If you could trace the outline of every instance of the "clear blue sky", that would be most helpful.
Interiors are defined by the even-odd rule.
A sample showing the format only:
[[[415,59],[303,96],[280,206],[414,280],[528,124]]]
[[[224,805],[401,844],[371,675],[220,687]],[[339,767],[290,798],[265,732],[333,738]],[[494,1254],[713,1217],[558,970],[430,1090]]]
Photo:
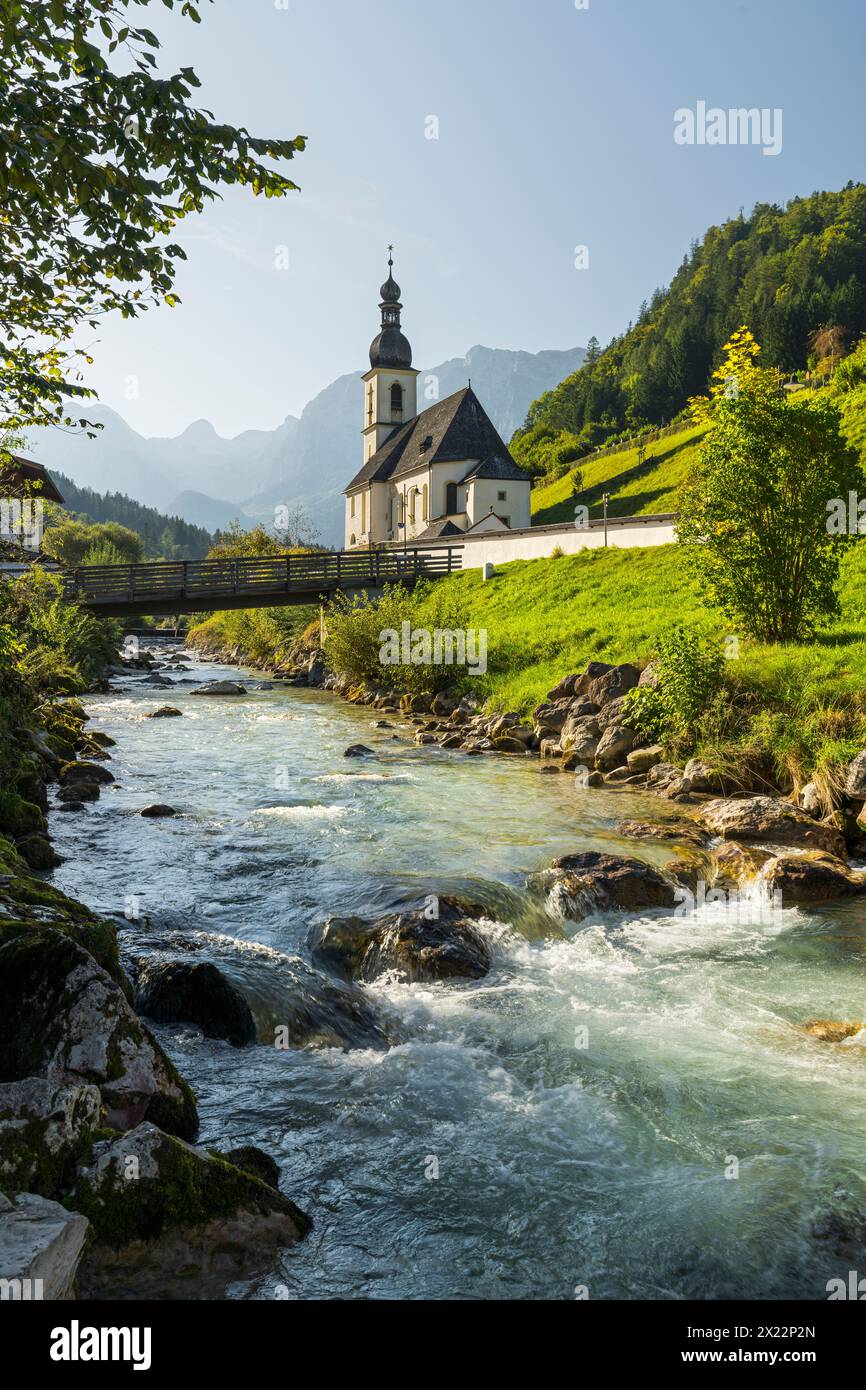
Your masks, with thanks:
[[[669,281],[692,239],[740,209],[866,178],[865,0],[591,0],[585,11],[563,0],[289,0],[204,0],[201,26],[174,19],[155,2],[146,20],[163,39],[162,68],[191,64],[204,82],[199,103],[260,135],[308,135],[309,146],[290,169],[303,191],[277,202],[231,191],[205,215],[179,229],[190,258],[179,283],[183,307],[152,311],[136,323],[106,322],[91,379],[102,399],[145,434],[174,434],[203,416],[228,436],[250,427],[272,428],[339,374],[363,368],[377,324],[377,290],[385,274],[386,244],[393,240],[407,331],[419,366],[431,365],[475,345],[536,350],[605,341],[625,327],[655,286]],[[678,146],[673,139],[674,111],[703,100],[710,106],[783,109],[783,150],[776,158],[752,146]],[[574,248],[589,246],[590,269],[574,269]],[[275,249],[289,247],[289,270],[275,268]],[[439,140],[424,138],[429,116],[439,120]],[[128,376],[138,377],[139,399],[126,398]]]

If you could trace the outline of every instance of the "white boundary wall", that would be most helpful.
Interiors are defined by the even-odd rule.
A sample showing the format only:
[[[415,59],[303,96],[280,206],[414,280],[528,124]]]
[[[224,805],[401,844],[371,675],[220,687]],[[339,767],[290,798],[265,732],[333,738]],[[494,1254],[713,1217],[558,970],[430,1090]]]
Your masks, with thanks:
[[[446,540],[425,542],[423,548],[462,546],[462,565],[464,569],[482,567],[485,563],[502,564],[517,560],[527,560],[550,557],[555,548],[569,555],[587,548],[602,548],[605,543],[604,522],[593,520],[585,528],[577,529],[572,525],[555,525],[532,527],[526,529],[450,537]],[[608,519],[607,542],[609,548],[630,548],[669,544],[675,540],[676,513],[651,516]]]

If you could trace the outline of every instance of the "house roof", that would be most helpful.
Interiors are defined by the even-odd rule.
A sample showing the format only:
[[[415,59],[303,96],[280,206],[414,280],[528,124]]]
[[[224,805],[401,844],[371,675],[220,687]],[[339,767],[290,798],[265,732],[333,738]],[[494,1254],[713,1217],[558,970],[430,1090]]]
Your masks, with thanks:
[[[423,532],[412,538],[412,543],[445,537],[456,536],[465,534],[454,523],[446,518],[441,518],[427,527]]]
[[[21,497],[27,496],[56,503],[63,504],[64,499],[43,465],[15,454],[9,454],[11,462],[4,466],[0,462],[0,487],[12,496]]]
[[[507,530],[511,529],[509,524],[499,515],[491,511],[477,521],[470,527],[469,526],[464,534],[468,534],[483,527],[492,520],[494,520],[500,523],[500,529]]]
[[[435,403],[391,434],[344,489],[347,493],[373,482],[395,479],[434,463],[474,459],[483,460],[469,476],[528,478],[527,474],[519,469],[471,387],[466,387],[453,395]],[[494,458],[502,472],[480,473],[477,468],[489,465]]]

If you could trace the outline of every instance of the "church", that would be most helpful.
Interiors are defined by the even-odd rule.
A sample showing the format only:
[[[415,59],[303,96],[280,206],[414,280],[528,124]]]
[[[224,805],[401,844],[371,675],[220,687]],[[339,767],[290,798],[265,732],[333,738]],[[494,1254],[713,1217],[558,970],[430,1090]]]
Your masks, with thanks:
[[[381,330],[370,346],[370,369],[364,376],[363,466],[346,488],[345,544],[347,549],[401,543],[415,543],[468,534],[530,527],[530,478],[515,462],[470,385],[417,413],[417,370],[412,367],[412,349],[401,328],[401,291],[392,274],[393,260],[389,254],[389,275],[380,292]]]

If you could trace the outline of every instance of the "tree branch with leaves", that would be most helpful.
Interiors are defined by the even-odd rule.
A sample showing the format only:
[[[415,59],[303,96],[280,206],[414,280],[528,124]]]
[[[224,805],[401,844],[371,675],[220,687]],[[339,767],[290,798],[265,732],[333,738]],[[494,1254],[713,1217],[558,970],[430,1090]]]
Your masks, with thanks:
[[[220,196],[220,188],[238,184],[270,199],[297,190],[283,166],[305,147],[305,137],[255,137],[245,129],[217,122],[212,112],[196,107],[190,98],[200,83],[191,67],[163,76],[157,70],[158,37],[134,21],[152,0],[0,0],[0,430],[50,425],[92,429],[86,419],[73,413],[95,394],[84,382],[83,367],[92,359],[80,336],[95,331],[106,312],[133,318],[152,305],[176,306],[175,277],[186,252],[174,238],[178,224]],[[161,0],[197,24],[201,16],[190,0]]]

